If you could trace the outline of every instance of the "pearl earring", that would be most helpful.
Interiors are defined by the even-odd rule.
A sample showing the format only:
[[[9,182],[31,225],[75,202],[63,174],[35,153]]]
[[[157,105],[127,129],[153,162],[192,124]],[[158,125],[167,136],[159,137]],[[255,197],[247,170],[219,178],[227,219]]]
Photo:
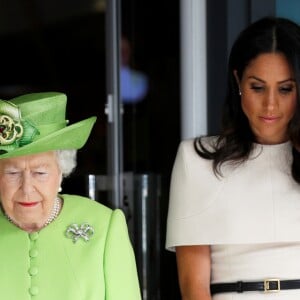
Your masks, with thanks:
[[[239,89],[239,94],[241,97],[242,94],[240,90]]]
[[[58,192],[61,192],[62,191],[62,187],[60,186],[58,190]]]

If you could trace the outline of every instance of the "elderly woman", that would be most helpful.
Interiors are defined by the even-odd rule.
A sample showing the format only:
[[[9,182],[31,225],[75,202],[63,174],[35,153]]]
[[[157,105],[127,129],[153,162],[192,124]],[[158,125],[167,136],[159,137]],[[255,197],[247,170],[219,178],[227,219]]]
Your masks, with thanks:
[[[84,145],[97,118],[92,117],[68,126],[65,118],[66,96],[60,93],[32,93],[15,98],[9,101],[0,100],[0,199],[1,203],[0,224],[0,282],[1,298],[8,300],[34,299],[41,300],[101,300],[141,300],[133,251],[129,238],[125,219],[121,209],[112,210],[94,201],[80,196],[59,194],[62,178],[70,173],[75,166],[76,158],[76,150]]]

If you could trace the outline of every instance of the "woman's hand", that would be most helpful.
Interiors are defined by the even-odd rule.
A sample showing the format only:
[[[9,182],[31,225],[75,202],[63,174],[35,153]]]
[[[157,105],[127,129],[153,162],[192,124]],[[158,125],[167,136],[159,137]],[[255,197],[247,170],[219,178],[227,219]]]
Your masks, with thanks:
[[[210,289],[210,276],[211,272],[210,247],[205,245],[197,246],[182,246],[176,247],[176,253],[178,272],[180,288],[181,292],[182,300],[211,300]]]

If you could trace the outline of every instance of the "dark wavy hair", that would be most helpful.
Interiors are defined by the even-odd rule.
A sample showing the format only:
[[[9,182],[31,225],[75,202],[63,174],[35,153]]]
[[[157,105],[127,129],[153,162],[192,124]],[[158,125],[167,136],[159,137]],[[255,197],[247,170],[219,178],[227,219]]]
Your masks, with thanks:
[[[255,138],[251,129],[247,118],[242,110],[238,84],[233,74],[235,69],[239,78],[242,78],[245,69],[251,61],[261,54],[272,53],[282,53],[286,58],[294,73],[297,89],[297,102],[294,115],[288,126],[288,134],[293,146],[292,152],[293,156],[292,169],[292,175],[295,181],[300,183],[300,155],[298,151],[300,148],[300,113],[299,109],[300,101],[299,91],[300,83],[300,27],[295,23],[285,18],[265,17],[253,23],[241,32],[232,47],[228,63],[228,77],[227,92],[223,108],[221,124],[221,131],[217,139],[213,149],[205,147],[201,137],[194,139],[194,146],[197,153],[203,158],[213,160],[213,167],[215,174],[222,176],[220,168],[224,162],[241,163],[247,159],[252,149]]]

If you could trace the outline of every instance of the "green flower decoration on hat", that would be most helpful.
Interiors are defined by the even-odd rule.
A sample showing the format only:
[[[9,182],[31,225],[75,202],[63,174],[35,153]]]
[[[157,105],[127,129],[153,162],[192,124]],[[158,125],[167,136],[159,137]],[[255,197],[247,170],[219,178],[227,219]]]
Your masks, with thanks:
[[[79,149],[83,147],[88,138],[96,120],[96,115],[83,120],[70,124],[66,118],[66,111],[67,97],[64,93],[56,92],[41,92],[39,93],[32,93],[21,95],[9,100],[0,100],[0,159],[10,158],[15,157],[50,151],[68,149]]]
[[[0,150],[7,152],[23,146],[27,144],[31,143],[35,135],[39,134],[39,131],[28,121],[22,120],[21,113],[20,109],[14,104],[8,101],[0,100]]]

